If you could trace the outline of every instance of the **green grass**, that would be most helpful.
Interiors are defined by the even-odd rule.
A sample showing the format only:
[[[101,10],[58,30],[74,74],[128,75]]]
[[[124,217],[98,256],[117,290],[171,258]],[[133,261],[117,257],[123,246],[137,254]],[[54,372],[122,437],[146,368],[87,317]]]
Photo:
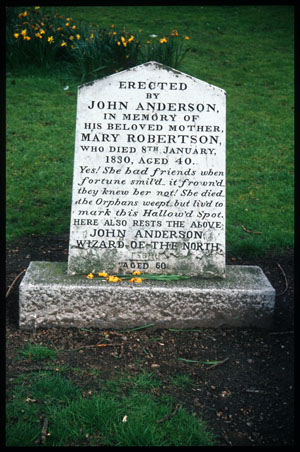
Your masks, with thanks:
[[[185,387],[191,384],[191,381],[189,375],[176,375],[176,376],[171,378],[171,383],[175,386],[179,388],[181,387]]]
[[[57,354],[55,350],[49,348],[44,346],[28,344],[26,347],[22,347],[19,352],[20,357],[28,359],[34,361],[39,361],[48,360],[46,359],[54,360],[57,358]]]
[[[162,36],[176,28],[181,35],[188,35],[190,50],[179,69],[186,73],[222,88],[227,92],[227,148],[226,227],[227,253],[236,256],[263,254],[272,250],[281,251],[294,245],[294,33],[293,25],[294,13],[292,6],[248,6],[144,6],[62,7],[58,9],[75,21],[93,22],[102,27],[117,27],[140,35],[145,39],[152,33]],[[62,72],[54,75],[7,73],[6,97],[7,101],[7,241],[29,234],[40,234],[68,232],[70,219],[75,126],[77,81]]]
[[[49,370],[23,376],[16,378],[6,405],[6,446],[34,446],[41,435],[41,420],[46,417],[48,421],[48,435],[44,444],[49,447],[62,446],[195,446],[208,446],[217,444],[216,437],[212,434],[204,421],[194,416],[180,406],[174,415],[175,402],[172,397],[165,394],[156,395],[151,391],[161,384],[152,374],[143,372],[138,375],[120,374],[108,381],[99,380],[99,389],[82,393],[82,389],[69,379]],[[162,421],[167,415],[171,418]]]

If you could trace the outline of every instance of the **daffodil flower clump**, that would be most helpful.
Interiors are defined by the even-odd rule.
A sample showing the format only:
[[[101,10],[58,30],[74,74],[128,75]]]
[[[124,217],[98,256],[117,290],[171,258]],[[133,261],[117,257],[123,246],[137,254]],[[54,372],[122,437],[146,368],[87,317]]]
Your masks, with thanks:
[[[164,36],[161,38],[154,34],[149,35],[150,41],[149,38],[146,42],[145,53],[145,58],[148,60],[152,60],[177,68],[182,61],[185,55],[189,49],[184,46],[184,41],[191,39],[186,35],[180,36],[179,32],[173,28],[169,36]]]
[[[81,36],[76,26],[70,17],[64,18],[64,16],[57,13],[51,15],[48,13],[43,13],[40,6],[34,6],[18,14],[13,35],[14,38],[18,44],[20,46],[23,41],[31,41],[36,43],[41,42],[59,47],[72,46],[72,40],[79,40]]]
[[[91,80],[153,60],[177,68],[187,50],[182,45],[189,37],[182,38],[176,30],[172,30],[169,36],[156,39],[157,35],[152,34],[143,45],[140,37],[143,30],[137,35],[123,29],[118,31],[113,23],[108,30],[74,23],[72,17],[62,15],[54,8],[36,6],[27,8],[15,7],[6,7],[7,21],[6,29],[7,55],[7,63],[10,70],[20,66],[27,67],[36,66],[50,68],[54,67],[81,76],[81,82]]]

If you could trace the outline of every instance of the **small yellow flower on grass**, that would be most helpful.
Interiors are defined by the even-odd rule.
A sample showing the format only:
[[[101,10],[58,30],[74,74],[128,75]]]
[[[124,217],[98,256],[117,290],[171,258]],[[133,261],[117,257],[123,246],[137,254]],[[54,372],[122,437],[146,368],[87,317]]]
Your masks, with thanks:
[[[40,34],[45,34],[45,30],[41,29],[40,28],[40,32],[39,30]]]
[[[51,37],[48,37],[48,42],[51,43],[49,44],[54,43],[54,39],[53,36],[49,36]]]
[[[28,36],[24,36],[24,38],[22,39],[29,41],[31,38]]]
[[[118,41],[117,44],[119,47],[121,45],[120,41]]]
[[[19,34],[18,33],[14,33],[14,37],[17,39],[19,36]]]
[[[113,275],[109,276],[107,278],[108,283],[109,282],[118,282],[122,280],[118,277]]]
[[[25,29],[21,31],[21,34],[24,36],[22,37],[26,36],[27,30]]]
[[[69,38],[71,41],[74,39],[74,36],[71,35]]]
[[[134,275],[140,275],[141,273],[141,272],[137,270],[131,273]]]
[[[69,26],[69,22],[68,22],[64,25],[68,27]]]
[[[64,40],[61,44],[61,47],[66,46],[67,46],[67,44]]]
[[[108,277],[108,274],[106,272],[100,272],[99,271],[98,276],[102,277],[106,277],[104,278]]]
[[[76,29],[76,25],[73,25],[72,28],[74,31]]]
[[[80,36],[81,35],[77,34],[76,35],[77,40],[81,39],[80,38]]]
[[[160,40],[160,44],[167,43],[167,39],[165,37],[161,39]]]
[[[184,39],[186,40],[188,40],[191,39],[187,36],[186,35]]]
[[[94,34],[93,33],[90,35],[90,39],[93,39],[94,38]]]
[[[91,273],[89,273],[86,277],[86,278],[91,279],[95,276]]]
[[[129,282],[140,283],[144,280],[142,278],[134,277],[136,278],[131,278],[129,281]]]

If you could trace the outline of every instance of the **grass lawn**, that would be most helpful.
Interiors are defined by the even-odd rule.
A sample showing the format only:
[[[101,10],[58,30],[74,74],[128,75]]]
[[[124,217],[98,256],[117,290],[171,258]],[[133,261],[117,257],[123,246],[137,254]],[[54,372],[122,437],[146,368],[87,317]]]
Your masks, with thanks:
[[[107,6],[103,7],[58,7],[60,13],[71,17],[76,22],[84,21],[108,28],[112,26],[140,35],[146,41],[149,34],[168,35],[172,29],[190,37],[188,44],[190,49],[178,70],[225,89],[227,93],[227,171],[226,225],[227,253],[238,255],[262,254],[271,250],[282,250],[294,244],[294,54],[294,11],[292,6]],[[7,241],[27,234],[68,233],[70,220],[77,89],[78,81],[69,77],[68,73],[48,74],[28,71],[21,73],[7,73],[6,88],[6,128]]]
[[[13,379],[13,386],[10,391],[6,406],[6,446],[31,446],[39,444],[43,423],[46,418],[49,426],[44,440],[48,447],[66,446],[208,446],[216,444],[217,439],[209,430],[205,422],[178,406],[175,414],[173,397],[161,392],[162,382],[152,373],[142,371],[138,374],[131,374],[127,372],[117,373],[109,380],[102,378],[101,370],[94,370],[93,375],[93,390],[90,385],[92,375],[88,369],[65,366],[60,366],[55,350],[37,345],[29,345],[26,350],[20,350],[15,359],[29,359],[44,365],[43,370],[26,373]],[[187,374],[171,378],[168,385],[178,388],[192,384]],[[76,384],[75,379],[85,374],[84,381],[89,382],[87,386]],[[162,422],[169,418],[169,422]]]

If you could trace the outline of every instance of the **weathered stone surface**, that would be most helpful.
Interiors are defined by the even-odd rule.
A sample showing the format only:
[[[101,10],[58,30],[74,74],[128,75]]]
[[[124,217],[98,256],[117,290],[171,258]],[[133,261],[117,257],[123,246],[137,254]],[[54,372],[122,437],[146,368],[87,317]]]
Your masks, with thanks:
[[[226,266],[226,278],[205,279],[197,278],[170,282],[160,281],[144,281],[140,284],[126,282],[114,283],[98,280],[89,280],[79,275],[67,276],[67,264],[60,262],[31,262],[20,286],[20,328],[27,329],[42,327],[69,327],[128,328],[154,323],[155,328],[221,327],[219,326],[239,327],[246,326],[271,327],[275,301],[275,291],[260,268],[255,266]]]
[[[78,88],[73,188],[68,267],[68,273],[86,273],[98,271],[126,274],[138,269],[150,273],[172,273],[184,275],[210,277],[225,276],[225,194],[226,94],[224,90],[174,69],[155,62],[150,62],[83,85]]]

